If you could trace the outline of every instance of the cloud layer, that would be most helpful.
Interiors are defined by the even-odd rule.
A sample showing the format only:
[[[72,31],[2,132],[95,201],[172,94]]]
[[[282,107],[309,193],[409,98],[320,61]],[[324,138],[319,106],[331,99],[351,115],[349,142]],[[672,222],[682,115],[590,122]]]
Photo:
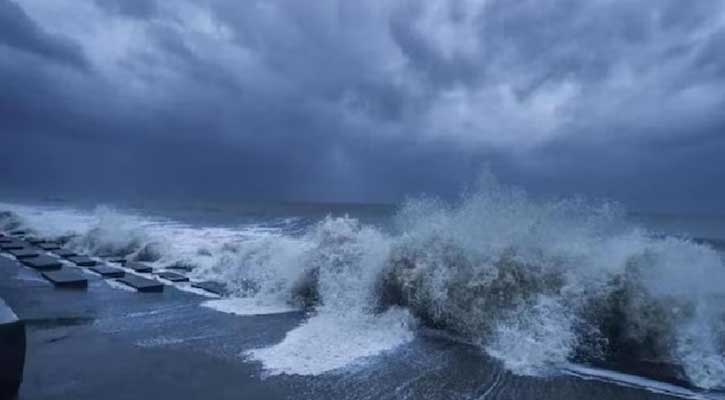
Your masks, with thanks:
[[[502,180],[523,185],[538,193],[581,193],[620,199],[636,208],[725,211],[725,162],[721,161],[725,145],[725,11],[721,2],[541,1],[478,0],[406,2],[322,0],[317,2],[190,0],[167,2],[148,0],[0,0],[0,151],[1,185],[11,191],[45,194],[68,193],[274,200],[394,201],[407,194],[430,192],[450,196],[488,164]]]

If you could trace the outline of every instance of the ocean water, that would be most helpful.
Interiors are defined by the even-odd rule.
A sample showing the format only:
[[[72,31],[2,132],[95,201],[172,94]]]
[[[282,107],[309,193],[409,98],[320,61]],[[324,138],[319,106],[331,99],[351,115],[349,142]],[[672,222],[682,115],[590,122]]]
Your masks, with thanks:
[[[515,376],[569,375],[623,381],[651,382],[642,385],[667,391],[680,390],[647,379],[667,381],[700,393],[722,393],[725,388],[725,263],[722,252],[725,241],[725,217],[654,215],[628,212],[616,204],[579,199],[536,200],[521,190],[489,182],[451,202],[417,198],[396,206],[295,204],[177,205],[78,206],[63,202],[36,204],[0,203],[0,230],[26,229],[37,235],[59,239],[69,247],[88,254],[126,256],[162,267],[185,266],[193,280],[212,280],[224,286],[229,295],[206,302],[207,307],[244,316],[306,310],[308,318],[274,346],[251,350],[242,356],[260,362],[267,375],[319,376],[350,368],[363,359],[394,356],[394,350],[427,333],[473,347]]]

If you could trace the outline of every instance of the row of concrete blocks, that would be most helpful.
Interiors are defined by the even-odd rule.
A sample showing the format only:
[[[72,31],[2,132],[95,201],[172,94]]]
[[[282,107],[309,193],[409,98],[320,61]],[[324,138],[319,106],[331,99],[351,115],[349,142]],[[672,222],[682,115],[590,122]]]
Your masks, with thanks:
[[[48,242],[42,239],[0,236],[0,249],[12,255],[25,265],[41,272],[42,276],[58,287],[69,288],[87,288],[87,280],[83,275],[64,267],[59,259],[64,259],[80,267],[85,267],[104,278],[112,278],[135,289],[140,292],[162,292],[164,285],[157,280],[149,279],[133,274],[126,274],[123,269],[113,267],[84,255],[79,255],[53,242]],[[122,257],[108,257],[107,262],[119,264],[137,273],[154,273],[153,268],[141,262],[129,261]],[[214,282],[192,282],[191,286],[219,295],[224,295],[224,289]],[[188,277],[177,273],[165,271],[154,274],[164,279],[176,283],[189,281]],[[59,258],[40,253],[35,248],[51,252]]]
[[[26,241],[16,238],[0,237],[0,249],[15,257],[23,264],[40,272],[42,276],[58,287],[65,288],[87,288],[88,280],[81,274],[69,268],[63,268],[62,258],[80,267],[85,267],[104,278],[117,278],[119,282],[126,284],[141,292],[163,292],[163,284],[155,280],[148,279],[134,275],[127,275],[123,269],[112,267],[104,263],[99,262],[87,256],[77,254],[54,243]],[[46,251],[52,251],[57,257],[39,253],[34,247]],[[140,264],[135,269],[142,271],[149,270],[144,265]]]
[[[13,256],[24,265],[37,270],[56,287],[66,288],[87,288],[87,280],[83,275],[69,268],[63,268],[62,258],[80,267],[85,267],[105,278],[114,278],[140,292],[162,292],[164,287],[161,282],[132,274],[126,274],[123,269],[112,267],[86,256],[80,255],[55,243],[36,238],[25,236],[25,232],[15,230],[10,236],[0,233],[0,249]],[[0,297],[0,399],[15,397],[22,382],[25,361],[26,345],[25,325],[8,305]],[[120,257],[106,258],[107,262],[123,265],[126,268],[138,273],[154,273],[153,268],[143,263],[130,261]],[[194,282],[191,286],[221,295],[224,291],[214,282]],[[186,276],[170,272],[161,272],[156,275],[173,282],[189,281]],[[41,253],[42,252],[52,252],[56,257]]]

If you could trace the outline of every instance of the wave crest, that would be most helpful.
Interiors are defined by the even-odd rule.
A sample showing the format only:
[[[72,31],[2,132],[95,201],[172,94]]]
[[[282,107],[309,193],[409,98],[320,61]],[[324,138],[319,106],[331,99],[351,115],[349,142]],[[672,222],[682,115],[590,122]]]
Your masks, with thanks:
[[[388,303],[406,306],[423,321],[433,326],[453,331],[467,341],[475,343],[514,371],[527,374],[540,372],[570,359],[635,362],[639,359],[679,366],[691,383],[704,388],[724,387],[725,381],[723,353],[725,349],[725,288],[715,283],[725,278],[725,269],[719,254],[710,248],[683,239],[655,237],[627,223],[622,212],[611,204],[592,205],[577,199],[552,202],[535,202],[522,192],[495,185],[466,197],[457,207],[446,207],[427,200],[410,203],[400,214],[404,232],[393,248],[384,280],[383,297]]]
[[[411,314],[422,324],[448,331],[461,340],[472,343],[519,374],[546,374],[569,361],[629,363],[643,361],[669,365],[684,378],[702,388],[725,388],[725,267],[720,255],[709,246],[682,239],[656,236],[629,223],[623,210],[613,203],[591,203],[578,198],[549,201],[532,200],[523,191],[502,186],[491,179],[453,205],[426,198],[407,202],[396,215],[393,229],[386,231],[349,217],[329,217],[292,233],[279,226],[197,227],[100,208],[91,213],[64,210],[16,208],[0,216],[2,229],[32,228],[42,235],[58,236],[73,234],[69,245],[95,255],[127,255],[163,266],[185,265],[193,278],[219,281],[234,297],[247,297],[266,304],[290,304],[312,310],[311,319],[288,337],[294,341],[315,340],[305,357],[315,355],[314,346],[327,346],[324,330],[338,322],[354,327],[350,320],[388,332],[384,342],[391,346],[411,340]],[[259,351],[253,354],[279,357],[285,346],[270,352]],[[366,343],[363,336],[346,332],[357,343]],[[354,354],[370,354],[362,349]]]

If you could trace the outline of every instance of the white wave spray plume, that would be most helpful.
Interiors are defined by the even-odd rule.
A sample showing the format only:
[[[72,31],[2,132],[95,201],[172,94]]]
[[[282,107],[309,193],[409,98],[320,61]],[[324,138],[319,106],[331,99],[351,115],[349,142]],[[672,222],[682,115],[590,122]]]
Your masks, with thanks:
[[[310,318],[274,346],[251,351],[245,356],[261,361],[270,373],[318,374],[349,365],[412,340],[417,323],[445,330],[501,361],[505,367],[517,374],[549,374],[567,362],[628,359],[657,361],[675,366],[695,385],[704,388],[723,388],[725,381],[725,268],[721,257],[713,248],[680,238],[656,236],[630,223],[621,207],[607,202],[593,203],[577,198],[543,201],[532,199],[523,190],[502,186],[489,176],[453,204],[430,199],[408,200],[397,213],[392,231],[364,224],[351,217],[326,217],[300,234],[250,225],[229,228],[192,226],[165,219],[147,217],[102,208],[90,213],[61,209],[43,209],[4,205],[15,214],[3,216],[3,224],[31,228],[42,234],[68,237],[68,244],[93,254],[116,253],[146,259],[159,265],[182,263],[193,267],[192,278],[215,280],[227,286],[231,296],[248,299],[261,306],[290,306],[307,309]]]

